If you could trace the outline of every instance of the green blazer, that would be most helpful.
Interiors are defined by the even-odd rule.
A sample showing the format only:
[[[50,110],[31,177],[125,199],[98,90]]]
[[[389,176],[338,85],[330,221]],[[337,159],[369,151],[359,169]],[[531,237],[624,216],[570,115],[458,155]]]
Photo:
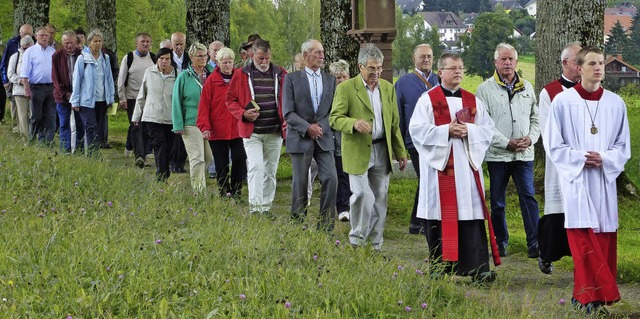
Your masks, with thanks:
[[[359,75],[338,85],[336,89],[329,121],[332,128],[342,133],[342,146],[343,170],[349,174],[360,175],[365,173],[368,168],[372,143],[372,135],[359,133],[354,128],[354,124],[358,118],[373,123],[374,113],[362,77]],[[389,155],[389,168],[393,167],[391,161],[394,158],[398,159],[407,157],[402,135],[399,126],[399,117],[394,86],[386,80],[380,79],[379,84],[379,89],[381,93],[382,109],[384,128]]]

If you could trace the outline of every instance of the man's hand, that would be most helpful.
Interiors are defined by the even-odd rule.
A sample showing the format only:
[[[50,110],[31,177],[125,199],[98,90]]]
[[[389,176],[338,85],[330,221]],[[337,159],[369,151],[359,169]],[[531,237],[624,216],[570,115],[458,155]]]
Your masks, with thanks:
[[[182,130],[178,130],[174,132],[175,134],[180,135],[182,136],[184,133],[184,131]]]
[[[459,138],[463,138],[467,136],[468,132],[468,130],[466,124],[462,124],[458,123],[455,120],[449,124],[449,135],[450,137]]]
[[[363,119],[358,119],[354,124],[354,129],[358,132],[363,134],[367,134],[371,133],[372,129],[372,125],[366,121],[362,120]]]
[[[208,140],[209,140],[211,136],[211,132],[207,130],[208,131],[203,131],[202,134],[203,139]]]
[[[518,139],[516,139],[517,143],[516,152],[521,152],[527,150],[531,145],[531,139],[527,136],[523,137]]]
[[[4,86],[5,90],[8,90],[9,86],[11,83],[7,82],[9,83],[5,83]]]
[[[585,167],[594,168],[601,167],[602,165],[602,160],[601,156],[598,152],[592,151],[588,151],[586,155],[585,154],[586,159],[585,162]]]
[[[72,108],[74,111],[79,112],[80,108],[79,106],[72,106]]]
[[[128,100],[124,99],[119,102],[119,104],[120,108],[124,110],[127,110],[128,107],[127,103],[127,101]]]
[[[323,130],[321,126],[315,123],[310,125],[307,131],[307,135],[312,139],[314,140],[320,138],[323,134]]]
[[[399,160],[398,158],[399,167],[400,171],[404,171],[406,169],[408,161],[407,158],[400,158]]]
[[[255,121],[260,114],[258,110],[254,108],[244,111],[243,116],[243,117],[246,121],[253,122]]]
[[[513,152],[517,152],[518,150],[518,143],[519,139],[509,139],[508,145],[507,145],[506,149]]]
[[[136,121],[132,121],[132,123],[134,126],[138,126],[139,124],[140,123]]]

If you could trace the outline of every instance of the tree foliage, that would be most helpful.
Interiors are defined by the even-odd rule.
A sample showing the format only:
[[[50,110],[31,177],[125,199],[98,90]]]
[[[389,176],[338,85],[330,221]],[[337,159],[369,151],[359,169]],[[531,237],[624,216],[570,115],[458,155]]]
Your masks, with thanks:
[[[357,58],[360,46],[358,42],[347,34],[347,31],[351,29],[351,7],[349,1],[337,0],[323,0],[321,3],[321,16],[320,20],[321,34],[321,38],[325,51],[325,67],[339,59],[343,59],[349,63],[350,69],[350,75],[353,76],[358,73]]]
[[[526,9],[522,9],[518,10],[511,10],[508,14],[515,27],[521,31],[527,36],[531,35],[536,29],[536,22],[535,18],[529,15]]]
[[[504,42],[509,43],[513,42],[511,38],[514,26],[505,12],[500,10],[496,12],[486,12],[481,14],[476,18],[473,30],[469,39],[462,42],[466,44],[463,56],[467,70],[467,74],[474,75],[478,75],[484,78],[487,78],[492,75],[494,70],[493,57],[494,50],[497,44]]]
[[[14,34],[16,34],[22,24],[29,23],[34,27],[34,34],[38,27],[41,27],[49,23],[50,0],[13,0],[13,24]]]
[[[470,13],[473,12],[478,12],[476,13],[491,11],[491,6],[489,0],[429,0],[422,2],[425,4],[424,11],[449,11]]]
[[[623,53],[627,48],[629,44],[629,37],[626,35],[625,30],[619,21],[617,21],[611,29],[611,34],[608,39],[605,45],[605,52],[608,54],[616,54]]]
[[[442,50],[439,45],[440,43],[437,28],[427,29],[423,17],[419,14],[403,14],[401,9],[397,6],[396,11],[396,25],[397,33],[393,43],[393,69],[405,71],[414,67],[412,53],[415,46],[422,43],[431,44],[435,58],[439,57]]]
[[[198,41],[202,43],[206,46],[215,40],[221,41],[227,45],[229,44],[229,33],[230,17],[229,10],[230,0],[185,0],[186,14],[187,42],[192,43]]]
[[[634,18],[632,22],[631,28],[630,28],[632,32],[630,36],[628,44],[624,53],[624,59],[628,62],[635,65],[640,65],[640,14],[637,14]]]

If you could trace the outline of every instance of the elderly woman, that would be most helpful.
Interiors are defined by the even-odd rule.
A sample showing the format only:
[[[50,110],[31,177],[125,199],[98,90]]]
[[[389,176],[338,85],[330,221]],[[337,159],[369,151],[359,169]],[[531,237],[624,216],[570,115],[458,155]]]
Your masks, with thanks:
[[[239,198],[241,194],[242,180],[246,173],[246,155],[242,139],[239,134],[236,120],[229,111],[225,103],[228,87],[235,70],[233,66],[234,52],[228,48],[221,48],[216,55],[218,66],[206,81],[203,90],[198,109],[198,116],[197,125],[201,132],[203,138],[209,140],[214,157],[219,191],[221,196]],[[232,169],[229,177],[229,154],[231,154]]]
[[[191,65],[187,69],[182,71],[178,76],[173,90],[172,105],[172,113],[173,131],[177,134],[182,136],[190,163],[190,170],[191,186],[196,194],[203,193],[206,191],[205,164],[211,162],[212,155],[209,143],[204,139],[202,134],[196,125],[198,113],[198,106],[204,84],[206,79],[212,72],[212,68],[207,62],[208,57],[207,52],[207,48],[202,44],[197,42],[192,44],[188,52],[191,61]]]
[[[103,38],[102,33],[96,29],[89,33],[87,40],[89,46],[83,49],[82,53],[77,59],[74,69],[73,76],[72,93],[70,101],[72,107],[75,111],[79,111],[85,130],[85,141],[87,154],[90,155],[99,149],[101,138],[104,134],[103,130],[107,107],[114,102],[114,84],[110,61],[109,57],[102,53],[103,43]]]
[[[16,70],[20,70],[25,50],[35,44],[31,36],[25,36],[20,41],[20,46],[17,52],[10,57],[7,72],[7,76],[12,85],[12,95],[14,96],[17,108],[17,116],[19,133],[24,137],[29,138],[29,123],[30,111],[29,100],[25,95],[25,89],[20,80],[19,72]]]
[[[143,78],[136,102],[132,118],[132,122],[135,126],[142,125],[142,129],[149,135],[156,165],[156,177],[158,181],[165,181],[170,177],[169,165],[171,148],[173,143],[172,122],[172,102],[173,88],[176,81],[177,70],[171,65],[172,57],[172,50],[167,48],[161,48],[156,55],[157,59],[157,64],[146,69]]]
[[[348,174],[343,171],[342,163],[341,144],[341,132],[334,130],[335,148],[335,160],[338,179],[338,185],[336,197],[336,208],[338,213],[339,211],[338,219],[342,221],[349,221],[350,216],[349,213],[349,201],[351,194]],[[336,85],[350,78],[349,73],[349,64],[344,60],[340,59],[329,66],[330,73],[336,77]]]

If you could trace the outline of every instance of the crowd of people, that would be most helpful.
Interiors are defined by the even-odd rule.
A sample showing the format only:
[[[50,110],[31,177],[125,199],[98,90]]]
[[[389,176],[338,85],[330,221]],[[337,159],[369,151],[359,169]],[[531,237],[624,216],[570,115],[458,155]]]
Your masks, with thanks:
[[[601,311],[621,299],[616,283],[616,237],[618,222],[615,180],[630,157],[629,129],[624,102],[615,94],[602,88],[605,55],[598,49],[570,42],[561,53],[562,76],[545,87],[537,100],[532,85],[517,73],[518,54],[514,47],[503,42],[494,49],[495,74],[480,85],[475,94],[460,88],[465,69],[461,56],[447,52],[437,59],[437,71],[431,69],[435,60],[430,44],[420,44],[413,50],[414,71],[400,77],[394,85],[381,78],[384,55],[374,44],[362,45],[357,59],[359,74],[350,79],[349,66],[343,59],[330,64],[326,73],[322,42],[311,38],[303,43],[291,72],[271,62],[271,44],[254,33],[237,50],[242,61],[236,63],[236,53],[218,40],[206,46],[196,41],[187,48],[185,35],[177,31],[152,54],[152,38],[147,32],[136,35],[136,49],[117,62],[114,54],[103,46],[103,34],[95,29],[85,37],[81,29],[63,32],[61,44],[54,42],[55,30],[51,25],[37,29],[34,41],[32,26],[23,24],[18,35],[9,41],[2,60],[2,78],[10,97],[16,132],[34,143],[52,144],[58,130],[61,153],[83,152],[92,157],[102,148],[109,148],[107,111],[117,99],[130,120],[125,151],[141,169],[153,153],[157,180],[165,183],[172,173],[184,173],[187,160],[193,193],[206,194],[207,172],[216,177],[219,197],[241,198],[243,181],[247,180],[249,213],[270,215],[276,191],[276,174],[283,144],[292,161],[291,220],[305,222],[315,176],[321,183],[318,230],[332,232],[335,220],[350,221],[349,243],[357,248],[369,244],[376,250],[382,249],[390,175],[395,161],[401,171],[411,162],[419,178],[409,224],[409,234],[425,234],[428,252],[434,275],[448,273],[472,277],[473,282],[490,283],[498,277],[490,265],[489,254],[497,267],[508,254],[509,235],[506,219],[506,190],[512,178],[518,193],[529,258],[536,259],[542,273],[553,273],[553,262],[567,255],[574,259],[574,306],[587,312]],[[534,193],[533,176],[534,145],[541,136],[547,156],[545,178],[545,211],[542,219]],[[490,209],[486,204],[482,164],[486,162],[489,175]]]

